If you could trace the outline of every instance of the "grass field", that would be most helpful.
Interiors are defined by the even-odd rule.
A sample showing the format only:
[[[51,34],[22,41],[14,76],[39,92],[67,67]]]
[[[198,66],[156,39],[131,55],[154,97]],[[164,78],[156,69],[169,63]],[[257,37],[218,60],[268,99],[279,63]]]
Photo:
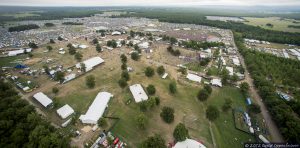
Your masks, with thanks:
[[[17,13],[13,13],[5,14],[1,14],[1,16],[10,16],[15,18],[19,18],[33,16],[40,16],[40,15],[30,12],[21,12]]]
[[[25,55],[22,55],[18,56],[4,57],[0,57],[0,67],[13,67],[17,65],[19,63],[21,63],[29,56]]]
[[[300,29],[294,28],[289,28],[288,25],[294,25],[298,26],[299,24],[293,22],[296,20],[288,19],[281,19],[278,17],[264,17],[260,18],[254,17],[242,17],[249,22],[244,22],[244,23],[249,25],[258,26],[267,29],[282,31],[289,32],[300,32]],[[269,26],[265,25],[269,23],[273,25],[273,27],[267,27]]]

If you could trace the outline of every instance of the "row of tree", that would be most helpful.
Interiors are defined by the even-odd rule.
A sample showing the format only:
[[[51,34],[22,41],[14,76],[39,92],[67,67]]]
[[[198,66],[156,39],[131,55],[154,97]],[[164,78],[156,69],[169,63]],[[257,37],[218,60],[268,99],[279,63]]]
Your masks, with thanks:
[[[191,40],[189,41],[183,41],[182,44],[184,46],[187,48],[191,48],[195,50],[206,49],[210,48],[211,47],[219,47],[223,46],[222,47],[226,45],[222,42],[202,42]]]
[[[8,29],[9,32],[18,32],[28,30],[41,28],[37,25],[35,24],[29,24],[27,25],[21,25],[10,27]]]

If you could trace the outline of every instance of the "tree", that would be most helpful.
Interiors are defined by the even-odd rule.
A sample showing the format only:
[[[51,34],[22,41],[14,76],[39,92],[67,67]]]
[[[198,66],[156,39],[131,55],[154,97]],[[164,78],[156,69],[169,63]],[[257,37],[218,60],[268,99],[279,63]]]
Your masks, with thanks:
[[[51,51],[53,49],[52,46],[48,46],[46,47],[48,51]]]
[[[149,86],[148,84],[148,87],[146,89],[149,95],[154,95],[156,91],[155,86],[150,84]]]
[[[126,80],[122,78],[118,81],[119,86],[122,88],[124,88],[128,85]]]
[[[242,94],[247,95],[249,88],[249,84],[246,82],[242,82],[240,85],[240,89],[242,93]]]
[[[131,30],[130,33],[130,35],[132,38],[135,37],[135,32]]]
[[[145,71],[145,75],[148,77],[152,77],[154,74],[154,69],[151,67],[147,67]]]
[[[125,40],[122,40],[121,43],[122,46],[126,45],[126,44]]]
[[[134,45],[134,50],[138,52],[139,53],[141,53],[141,50],[137,44]]]
[[[145,129],[146,127],[147,120],[144,114],[140,114],[136,117],[135,118],[136,124],[139,129]]]
[[[209,105],[207,109],[206,110],[206,118],[211,121],[212,121],[216,120],[219,116],[219,110],[217,109],[218,108],[212,105]]]
[[[225,113],[226,112],[230,109],[232,104],[232,100],[230,98],[226,98],[224,103],[222,107],[222,109]]]
[[[81,53],[77,52],[74,56],[77,61],[81,61],[83,56],[82,55]]]
[[[126,63],[127,62],[127,58],[126,55],[122,54],[120,57],[122,63]]]
[[[206,101],[208,99],[209,95],[208,91],[205,89],[201,89],[198,93],[197,98],[201,101]]]
[[[70,42],[69,44],[68,42],[67,47],[71,48],[73,46]]]
[[[229,77],[229,71],[227,69],[223,69],[221,73],[221,78],[222,84],[226,85],[228,83]]]
[[[165,121],[167,123],[172,123],[174,120],[174,109],[173,108],[164,106],[162,109],[162,113],[161,111],[160,115],[164,122]]]
[[[88,88],[94,88],[95,84],[95,77],[92,75],[90,75],[86,77],[86,84]]]
[[[50,74],[50,70],[48,66],[47,65],[43,65],[43,67],[45,71],[45,73],[49,75]]]
[[[160,98],[159,97],[155,97],[155,102],[157,106],[160,104]]]
[[[37,44],[33,42],[29,42],[28,45],[29,47],[34,49],[38,48]]]
[[[84,63],[80,63],[80,68],[82,72],[86,72],[86,65]]]
[[[94,38],[92,41],[93,44],[98,44],[99,42],[97,38]]]
[[[148,106],[147,104],[147,106],[151,109],[152,108],[156,105],[156,101],[155,97],[151,96],[153,97],[150,97],[147,101]]]
[[[97,52],[101,52],[102,50],[101,46],[99,45],[101,44],[97,44],[96,46],[96,50]]]
[[[53,44],[56,42],[52,39],[50,39],[50,43]]]
[[[64,81],[65,73],[61,71],[57,71],[55,74],[54,79],[55,81],[59,81],[61,83]]]
[[[127,70],[127,66],[126,63],[122,63],[121,68],[121,70]]]
[[[129,81],[130,80],[130,76],[128,72],[127,71],[123,71],[121,75],[122,79],[127,80],[125,81]]]
[[[205,83],[204,88],[208,93],[209,94],[213,93],[212,92],[212,87],[210,85],[206,84]]]
[[[237,82],[239,78],[236,74],[233,74],[232,78],[231,76],[231,81],[233,82]]]
[[[170,40],[171,45],[174,45],[177,41],[177,39],[173,37],[171,37]]]
[[[250,113],[259,114],[261,111],[260,107],[256,104],[253,104],[249,105],[248,109]]]
[[[98,125],[99,127],[103,127],[107,126],[107,120],[106,122],[105,117],[104,119],[103,117],[98,120]]]
[[[52,91],[55,95],[59,92],[59,89],[56,87],[54,87],[53,86]]]
[[[105,33],[103,32],[101,32],[101,37],[105,37]]]
[[[133,52],[131,55],[131,59],[137,61],[138,61],[140,57],[138,53],[137,52]]]
[[[176,82],[171,82],[169,85],[169,91],[173,94],[174,94],[178,91],[177,90]]]
[[[69,49],[69,54],[72,55],[74,55],[76,52],[75,47],[71,46],[72,47],[69,47],[68,51]]]
[[[157,69],[157,73],[160,75],[164,74],[165,72],[165,70],[163,66],[159,66]]]
[[[188,130],[183,123],[179,123],[175,128],[173,132],[173,136],[176,141],[178,142],[185,141],[188,137],[189,139],[189,134]]]
[[[63,39],[60,35],[57,39],[60,41],[64,40]]]
[[[141,147],[142,148],[167,148],[166,144],[165,146],[165,141],[160,135],[156,134],[153,136],[149,137],[144,141],[142,142]]]
[[[139,103],[140,111],[145,112],[146,112],[148,108],[148,104],[147,101],[143,101]]]

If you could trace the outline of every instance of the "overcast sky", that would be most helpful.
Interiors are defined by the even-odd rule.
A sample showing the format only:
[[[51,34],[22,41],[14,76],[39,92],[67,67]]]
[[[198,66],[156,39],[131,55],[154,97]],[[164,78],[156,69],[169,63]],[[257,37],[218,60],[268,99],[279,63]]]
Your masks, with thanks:
[[[138,6],[163,6],[170,5],[181,6],[186,5],[184,6],[203,5],[279,5],[277,6],[284,5],[290,5],[294,6],[296,5],[300,5],[300,0],[0,0],[0,5],[12,5],[39,6]]]

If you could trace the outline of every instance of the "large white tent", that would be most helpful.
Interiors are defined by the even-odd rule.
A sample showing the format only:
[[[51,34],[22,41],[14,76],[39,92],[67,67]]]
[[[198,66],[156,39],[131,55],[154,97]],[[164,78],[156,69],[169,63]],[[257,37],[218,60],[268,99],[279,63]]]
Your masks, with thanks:
[[[81,115],[79,119],[80,119],[82,123],[91,124],[97,124],[98,121],[102,116],[106,108],[111,97],[113,97],[114,96],[110,93],[106,92],[99,92],[92,104],[90,106],[87,112],[83,115]]]
[[[234,72],[233,67],[227,67],[225,68],[229,71],[229,75],[232,76],[233,76]]]
[[[74,111],[67,103],[66,105],[65,105],[57,110],[57,114],[63,119],[67,118],[68,117],[75,112]]]
[[[43,93],[41,92],[39,92],[33,95],[33,97],[41,104],[45,107],[50,107],[52,105],[53,101],[47,96]]]
[[[27,53],[32,51],[32,48],[26,48],[28,49],[22,49],[10,51],[8,52],[8,56],[14,56],[25,53],[25,50],[26,50]]]
[[[212,79],[211,81],[211,85],[215,86],[222,87],[222,83],[221,79]]]
[[[177,142],[173,148],[206,148],[203,144],[197,141],[190,139],[186,139],[185,141]]]
[[[188,73],[189,74],[185,77],[188,79],[192,81],[194,81],[200,83],[202,78],[199,76],[194,74]]]
[[[83,63],[85,64],[86,70],[86,71],[90,71],[91,70],[96,66],[104,62],[104,60],[102,58],[98,57],[95,57],[91,58],[82,62]],[[77,63],[76,66],[76,68],[81,68],[81,63]]]
[[[129,87],[129,88],[134,98],[136,103],[147,100],[148,98],[148,97],[144,90],[140,84],[135,84]]]

